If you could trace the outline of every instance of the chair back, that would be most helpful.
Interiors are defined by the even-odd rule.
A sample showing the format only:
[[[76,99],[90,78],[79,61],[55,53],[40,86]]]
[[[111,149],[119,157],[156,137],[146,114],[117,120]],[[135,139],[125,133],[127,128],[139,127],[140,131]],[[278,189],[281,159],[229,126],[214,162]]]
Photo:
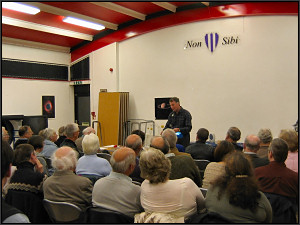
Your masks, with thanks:
[[[137,181],[133,180],[132,179],[132,183],[137,185],[140,186],[141,186],[141,183]]]
[[[97,180],[101,178],[103,178],[103,176],[99,176],[90,174],[77,174],[77,175],[85,177],[91,180],[92,184],[93,186]]]
[[[122,213],[115,211],[107,209],[100,207],[91,207],[89,208],[88,208],[86,213],[87,223],[116,223],[114,224],[119,223],[117,224],[124,223],[132,223],[134,222],[134,218],[128,216]]]
[[[208,189],[203,188],[200,187],[200,189],[205,199],[206,196],[207,190]]]
[[[77,206],[71,203],[65,202],[60,202],[52,201],[44,198],[43,203],[45,208],[49,216],[53,223],[80,223],[84,222],[84,214],[82,210]]]
[[[209,160],[199,159],[194,159],[195,164],[196,164],[199,169],[202,180],[204,177],[204,172],[206,168],[206,167],[210,162]]]
[[[109,161],[107,162],[110,162],[111,155],[107,153],[97,153],[97,156],[105,159]]]

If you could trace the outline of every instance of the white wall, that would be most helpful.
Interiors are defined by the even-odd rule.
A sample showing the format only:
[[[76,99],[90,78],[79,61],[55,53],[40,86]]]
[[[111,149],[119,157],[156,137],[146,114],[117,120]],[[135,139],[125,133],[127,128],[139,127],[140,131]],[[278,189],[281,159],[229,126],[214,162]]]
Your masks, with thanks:
[[[176,96],[180,98],[182,106],[191,112],[193,128],[191,135],[191,141],[195,141],[196,131],[203,126],[216,135],[216,139],[224,139],[227,129],[231,126],[238,126],[242,133],[241,141],[250,133],[257,133],[260,128],[266,127],[271,129],[275,138],[279,133],[280,129],[291,128],[298,118],[298,16],[251,16],[198,22],[172,27],[129,39],[119,44],[119,67],[120,91],[130,91],[130,110],[129,115],[131,119],[155,120],[154,103],[154,97],[169,97]],[[225,46],[219,44],[215,52],[209,52],[204,43],[204,34],[216,31],[221,36],[240,36],[239,45]],[[186,50],[182,49],[186,40],[202,40],[202,47],[198,49]],[[166,121],[156,120],[156,127],[157,133],[161,130],[160,125],[164,125]]]
[[[48,127],[58,130],[59,127],[68,123],[74,122],[74,90],[72,86],[69,86],[69,82],[61,81],[49,81],[25,79],[2,78],[2,115],[23,115],[27,116],[34,115],[42,115],[42,96],[55,96],[55,118],[48,118]],[[17,46],[2,44],[2,58],[20,59],[25,60],[43,62],[61,64],[69,65],[70,61],[70,54],[54,52],[50,51]]]

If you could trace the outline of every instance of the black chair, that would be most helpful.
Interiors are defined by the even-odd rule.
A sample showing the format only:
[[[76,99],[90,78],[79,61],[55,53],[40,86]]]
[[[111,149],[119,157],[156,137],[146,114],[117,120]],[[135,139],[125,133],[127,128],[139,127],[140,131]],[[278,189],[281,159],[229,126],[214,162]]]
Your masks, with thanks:
[[[89,223],[105,223],[105,224],[109,223],[113,223],[117,224],[122,223],[132,223],[134,222],[134,218],[128,216],[119,212],[107,209],[100,207],[91,207],[87,209],[86,214],[86,222]]]
[[[100,176],[88,174],[77,174],[77,175],[85,177],[91,180],[92,184],[94,185],[97,180],[101,178],[103,178],[103,176]]]
[[[196,164],[199,169],[202,180],[204,177],[204,172],[206,168],[206,167],[210,162],[209,160],[199,159],[194,159],[195,164]]]
[[[200,189],[205,199],[207,191],[209,189],[201,188],[200,186]]]
[[[264,193],[265,195],[268,199],[272,207],[272,213],[273,217],[272,219],[272,223],[279,223],[283,224],[290,223],[297,223],[297,219],[296,215],[298,211],[298,207],[296,203],[296,200],[295,202],[289,198],[281,195],[270,193]]]
[[[190,223],[195,224],[193,223],[199,224],[203,224],[212,223],[216,224],[223,223],[228,223],[228,224],[232,223],[231,221],[226,218],[222,216],[218,213],[214,212],[204,212],[206,213],[196,214],[195,214],[185,220],[185,223]]]
[[[85,216],[83,211],[77,206],[71,203],[65,202],[60,202],[52,201],[44,198],[43,203],[45,208],[49,216],[53,223],[81,223],[85,222]]]
[[[137,181],[133,180],[132,179],[132,183],[137,185],[140,186],[141,186],[141,183]]]
[[[97,156],[105,159],[109,161],[107,162],[110,162],[111,155],[107,153],[97,153]]]

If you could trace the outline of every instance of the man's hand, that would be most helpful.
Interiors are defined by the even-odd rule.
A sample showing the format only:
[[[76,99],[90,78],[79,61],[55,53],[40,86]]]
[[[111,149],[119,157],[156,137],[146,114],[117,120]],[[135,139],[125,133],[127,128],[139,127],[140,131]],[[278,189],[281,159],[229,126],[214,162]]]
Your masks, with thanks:
[[[180,128],[175,128],[173,129],[175,132],[179,132],[180,130]]]

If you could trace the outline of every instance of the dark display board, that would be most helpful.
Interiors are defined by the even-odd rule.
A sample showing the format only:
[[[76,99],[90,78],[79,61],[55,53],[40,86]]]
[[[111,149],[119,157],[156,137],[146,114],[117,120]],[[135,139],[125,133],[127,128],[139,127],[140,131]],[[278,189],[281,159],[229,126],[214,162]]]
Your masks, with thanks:
[[[39,116],[24,116],[22,123],[22,125],[28,125],[30,126],[32,130],[35,135],[38,135],[39,131],[44,129],[47,128],[48,128],[48,117],[46,116],[41,115]]]
[[[169,103],[170,97],[166,97],[164,98],[155,98],[155,119],[158,120],[163,120],[168,119],[168,115],[172,112],[172,110]]]

